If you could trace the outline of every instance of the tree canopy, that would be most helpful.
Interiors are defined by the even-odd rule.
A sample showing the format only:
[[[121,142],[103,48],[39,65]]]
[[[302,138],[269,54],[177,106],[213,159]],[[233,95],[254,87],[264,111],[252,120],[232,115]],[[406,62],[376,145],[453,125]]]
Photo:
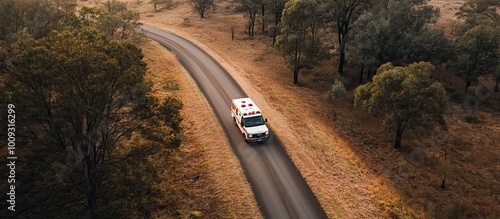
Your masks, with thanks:
[[[468,88],[472,83],[477,81],[478,76],[491,70],[499,63],[498,58],[498,49],[500,46],[500,33],[499,29],[489,25],[479,25],[470,29],[461,37],[455,42],[455,56],[450,63],[451,68],[466,81],[465,91],[467,91]]]
[[[360,108],[370,113],[381,114],[385,117],[384,122],[385,127],[390,131],[395,131],[395,141],[394,146],[397,148],[401,147],[401,141],[404,131],[408,129],[415,129],[419,128],[432,129],[438,124],[445,126],[444,114],[447,104],[447,97],[446,92],[441,84],[431,79],[431,74],[434,69],[433,65],[427,62],[412,63],[406,67],[396,67],[389,63],[382,65],[377,71],[377,75],[373,77],[373,81],[355,88],[355,106]]]
[[[323,14],[317,1],[313,0],[291,0],[285,4],[285,8],[283,12],[282,22],[284,27],[282,30],[282,34],[277,37],[277,46],[283,54],[286,62],[293,72],[293,82],[298,84],[298,74],[303,68],[312,69],[322,57],[322,44],[318,32],[323,22]]]
[[[14,28],[1,29],[9,36],[0,40],[0,104],[11,103],[16,106],[16,139],[24,156],[20,161],[16,185],[21,196],[16,197],[16,217],[31,217],[68,218],[76,216],[95,218],[128,217],[134,218],[150,217],[157,199],[162,195],[157,192],[154,185],[159,178],[149,159],[153,154],[176,148],[180,145],[180,128],[182,102],[175,98],[168,97],[160,101],[151,94],[150,84],[145,78],[146,67],[141,50],[131,40],[124,40],[123,36],[130,33],[121,26],[110,32],[102,32],[107,29],[99,26],[106,16],[119,11],[121,21],[126,21],[126,10],[113,7],[110,13],[92,9],[82,9],[80,20],[49,4],[40,4],[40,11],[53,11],[55,15],[64,14],[63,19],[57,21],[57,26],[46,23],[44,19],[20,24]],[[0,11],[7,11],[4,7],[18,8],[20,3],[12,1],[0,5]],[[19,18],[25,19],[25,14],[18,14]],[[30,26],[36,27],[32,32]]]
[[[190,2],[193,8],[193,11],[200,15],[201,18],[205,18],[206,13],[212,8],[215,7],[215,1],[213,0],[190,0]]]
[[[150,86],[144,78],[146,67],[142,60],[142,53],[137,47],[128,42],[112,40],[96,30],[88,28],[78,30],[55,31],[46,38],[30,42],[21,53],[12,58],[6,80],[7,97],[19,110],[19,120],[23,121],[20,133],[25,134],[27,139],[26,146],[35,151],[45,149],[61,155],[52,155],[52,163],[64,163],[65,154],[75,154],[75,159],[81,162],[71,168],[81,168],[81,175],[76,178],[64,178],[62,182],[69,183],[61,187],[75,193],[75,200],[69,201],[64,207],[86,200],[82,210],[93,216],[99,215],[97,204],[102,203],[102,184],[110,180],[105,172],[116,163],[133,156],[143,156],[164,147],[175,148],[179,145],[180,120],[179,111],[182,106],[177,100],[171,98],[160,104],[156,98],[150,96]],[[134,136],[142,136],[144,142],[138,147],[123,150],[123,142]],[[56,176],[43,172],[31,174],[52,178],[57,183]],[[35,193],[42,188],[36,186],[27,193]],[[37,182],[46,186],[55,185],[49,182]],[[34,159],[27,163],[41,164]],[[64,170],[56,167],[56,172]],[[37,176],[35,180],[43,180]]]

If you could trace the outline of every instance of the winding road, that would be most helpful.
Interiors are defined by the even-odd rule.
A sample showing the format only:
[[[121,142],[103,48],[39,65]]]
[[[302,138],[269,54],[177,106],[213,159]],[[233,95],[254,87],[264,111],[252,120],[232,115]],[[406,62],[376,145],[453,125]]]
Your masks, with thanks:
[[[194,79],[210,104],[224,129],[235,153],[238,157],[248,179],[261,210],[266,218],[302,218],[307,219],[327,217],[316,198],[299,172],[289,158],[278,140],[270,130],[271,136],[265,143],[246,143],[238,129],[235,125],[230,115],[230,103],[233,98],[248,97],[233,78],[214,59],[201,49],[192,43],[172,33],[163,31],[143,25],[142,29],[147,36],[174,52],[179,60]]]

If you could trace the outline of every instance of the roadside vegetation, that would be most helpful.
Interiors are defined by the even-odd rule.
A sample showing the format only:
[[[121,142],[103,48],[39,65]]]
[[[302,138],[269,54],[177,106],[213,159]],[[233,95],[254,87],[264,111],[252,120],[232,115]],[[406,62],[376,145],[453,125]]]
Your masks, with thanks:
[[[205,118],[193,118],[185,125],[178,114],[182,106],[172,91],[160,96],[151,92],[157,85],[144,77],[146,69],[136,45],[144,40],[131,29],[140,22],[174,31],[191,39],[215,56],[249,95],[258,101],[270,120],[270,126],[283,142],[289,155],[317,197],[329,217],[337,218],[500,218],[500,168],[499,164],[500,120],[499,1],[478,0],[432,1],[413,0],[393,1],[336,0],[318,1],[304,0],[170,1],[85,1],[78,15],[71,14],[77,6],[73,1],[6,1],[0,2],[0,52],[1,104],[20,102],[20,129],[25,136],[19,136],[24,162],[19,168],[22,192],[31,195],[19,200],[20,211],[27,217],[41,214],[50,217],[66,217],[70,215],[137,217],[235,217],[245,211],[244,217],[261,217],[257,211],[241,172],[229,176],[216,171],[220,164],[215,160],[225,157],[234,168],[239,164],[227,151],[215,155],[211,149],[229,147],[227,143],[209,142],[197,134],[204,126],[196,122]],[[110,86],[114,75],[124,75],[122,83],[135,89]],[[241,191],[242,197],[221,195],[225,189]],[[88,60],[88,57],[109,57],[115,61],[92,65],[104,60]],[[178,150],[182,140],[188,142],[183,150]],[[76,76],[86,80],[82,87]],[[195,100],[190,107],[203,106]],[[439,16],[449,11],[455,12],[446,17]],[[108,96],[111,90],[116,89],[117,95]],[[181,135],[184,125],[190,130]]]
[[[16,113],[16,152],[18,157],[16,169],[16,211],[2,211],[2,216],[26,218],[38,217],[61,218],[81,217],[86,218],[128,218],[151,217],[169,194],[157,186],[162,182],[161,171],[165,164],[172,163],[171,154],[177,150],[181,143],[182,102],[174,96],[159,98],[153,95],[150,81],[146,79],[147,66],[143,61],[143,55],[138,45],[142,37],[133,30],[138,14],[127,10],[124,4],[115,4],[107,10],[84,9],[79,15],[74,14],[76,5],[69,1],[8,1],[1,1],[1,49],[0,92],[2,107],[13,103]],[[5,111],[2,111],[2,136],[6,136]]]
[[[143,10],[145,23],[174,31],[202,44],[218,58],[250,96],[268,102],[261,105],[272,119],[269,125],[284,142],[288,153],[320,201],[328,215],[334,217],[379,217],[422,218],[497,217],[499,211],[494,203],[498,201],[499,182],[496,143],[499,139],[499,97],[495,90],[498,49],[494,38],[473,32],[498,33],[494,1],[335,1],[322,2],[306,1],[260,1],[250,10],[243,10],[240,2],[220,1],[203,20],[187,14],[177,20],[166,13],[181,12],[192,10],[180,1],[174,2],[175,7],[160,13]],[[407,83],[409,89],[393,90],[394,98],[379,98],[370,104],[382,106],[386,100],[395,100],[393,111],[373,111],[373,115],[355,106],[357,88],[375,86],[375,76],[382,78],[413,65],[422,62],[434,66],[422,78],[422,82],[411,78]],[[404,115],[423,115],[422,123],[412,125],[401,134],[401,147],[397,150],[397,127],[384,121],[396,121],[394,116]],[[434,103],[411,100],[410,94],[425,100],[425,90],[410,88],[421,86],[439,91]],[[347,14],[332,6],[359,2]],[[378,69],[389,61],[395,69],[388,71]],[[293,8],[303,4],[310,10],[299,10],[293,14]],[[478,53],[469,53],[471,48],[485,48]],[[342,41],[345,48],[345,60],[341,60]],[[276,17],[275,9],[287,11]],[[317,16],[321,22],[315,21],[315,13],[324,13]],[[487,49],[481,42],[491,43]],[[464,59],[463,54],[476,58]],[[351,20],[346,24],[345,15]],[[471,73],[467,76],[468,69],[474,69]],[[303,13],[311,13],[300,19]]]

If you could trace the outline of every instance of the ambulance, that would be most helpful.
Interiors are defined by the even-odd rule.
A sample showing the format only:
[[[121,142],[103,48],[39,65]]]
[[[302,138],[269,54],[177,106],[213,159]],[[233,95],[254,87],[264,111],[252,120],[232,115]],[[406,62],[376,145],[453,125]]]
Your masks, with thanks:
[[[267,118],[265,119],[263,118],[261,110],[257,106],[250,98],[240,98],[238,99],[233,99],[231,105],[231,115],[237,127],[238,127],[244,138],[248,142],[262,141],[269,138],[269,130],[265,123],[267,122]]]

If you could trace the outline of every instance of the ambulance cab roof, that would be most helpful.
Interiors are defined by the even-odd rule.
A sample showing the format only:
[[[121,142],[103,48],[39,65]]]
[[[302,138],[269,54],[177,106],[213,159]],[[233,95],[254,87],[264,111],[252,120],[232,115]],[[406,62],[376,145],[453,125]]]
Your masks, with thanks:
[[[261,115],[261,111],[253,101],[249,98],[240,98],[238,99],[233,99],[232,101],[238,109],[242,114],[244,116],[252,116]]]

